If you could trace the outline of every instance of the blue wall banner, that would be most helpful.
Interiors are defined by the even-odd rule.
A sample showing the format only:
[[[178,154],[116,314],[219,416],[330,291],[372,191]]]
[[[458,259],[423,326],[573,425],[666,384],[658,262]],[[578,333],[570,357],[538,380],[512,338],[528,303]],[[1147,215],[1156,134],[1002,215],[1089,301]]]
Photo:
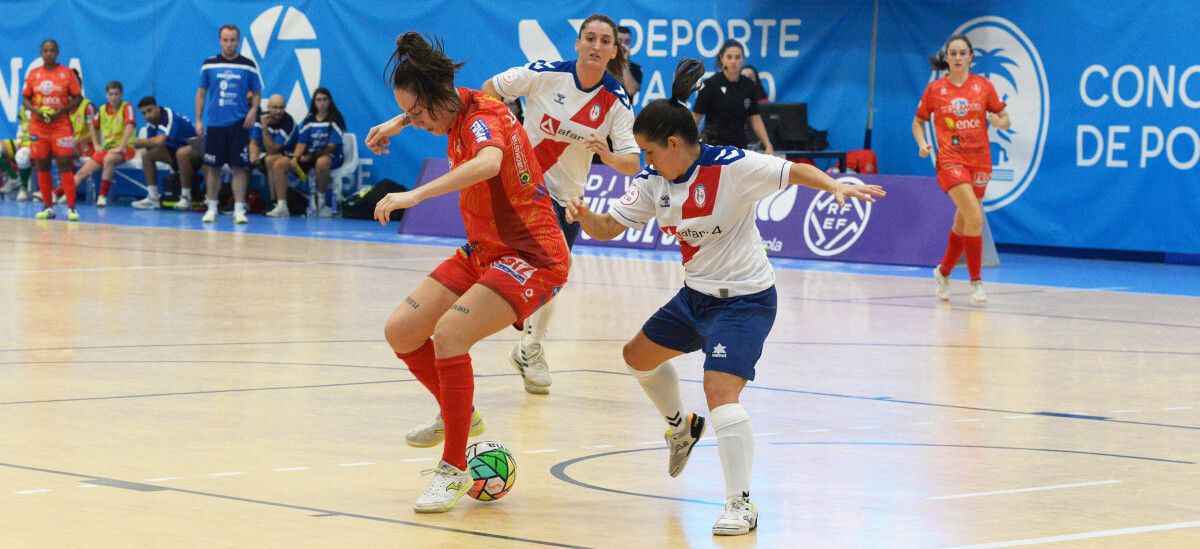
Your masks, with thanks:
[[[719,44],[731,38],[745,42],[749,64],[758,67],[772,101],[808,103],[810,126],[829,130],[832,149],[849,150],[861,147],[867,116],[874,0],[694,1],[615,0],[601,3],[448,1],[419,2],[155,0],[134,3],[15,1],[6,3],[0,64],[0,138],[14,134],[25,74],[40,63],[38,44],[48,36],[60,42],[60,62],[81,69],[86,95],[100,101],[107,81],[122,80],[127,101],[155,94],[160,103],[192,116],[200,62],[218,51],[218,27],[229,22],[242,28],[241,52],[259,63],[267,92],[282,94],[293,116],[301,118],[316,87],[329,88],[351,131],[363,139],[370,127],[398,113],[383,71],[398,33],[414,29],[442,37],[449,55],[466,63],[457,82],[472,88],[507,68],[534,60],[573,59],[578,24],[592,12],[602,11],[633,30],[632,59],[644,67],[644,80],[634,109],[666,94],[678,59],[701,57],[711,72]],[[933,76],[926,60],[954,32],[968,35],[977,49],[975,72],[988,76],[1008,103],[1014,127],[1002,133],[992,129],[994,177],[985,203],[997,241],[1001,243],[1200,254],[1200,122],[1200,44],[1192,37],[1200,19],[1194,0],[1163,0],[1150,4],[1112,0],[1010,1],[880,0],[873,143],[883,173],[932,176],[932,164],[917,156],[910,128],[917,100]],[[367,182],[387,177],[410,185],[425,159],[445,157],[445,138],[406,130],[384,156],[362,151]]]

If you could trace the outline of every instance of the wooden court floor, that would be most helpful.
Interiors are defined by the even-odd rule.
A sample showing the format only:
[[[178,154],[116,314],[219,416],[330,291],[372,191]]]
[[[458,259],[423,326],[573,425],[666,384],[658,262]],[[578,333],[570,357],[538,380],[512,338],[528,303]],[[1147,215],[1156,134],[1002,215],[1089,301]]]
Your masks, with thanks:
[[[950,304],[935,303],[930,280],[780,269],[780,311],[753,384],[742,395],[757,434],[752,496],[762,514],[756,534],[721,540],[710,535],[724,492],[714,439],[699,447],[680,479],[667,476],[662,422],[620,361],[620,346],[682,283],[676,262],[578,255],[547,343],[554,382],[549,396],[528,395],[506,359],[517,332],[501,333],[475,347],[476,403],[491,425],[482,438],[507,444],[518,461],[518,479],[511,495],[491,505],[465,499],[445,515],[416,515],[411,508],[441,450],[407,448],[402,433],[435,413],[433,401],[388,350],[381,333],[385,317],[450,248],[0,219],[0,547],[524,547],[540,545],[602,547],[952,547],[1058,543],[1067,547],[1198,547],[1200,539],[1200,298],[992,284],[987,307],[971,306],[961,281]],[[701,410],[700,355],[679,360],[685,401]]]

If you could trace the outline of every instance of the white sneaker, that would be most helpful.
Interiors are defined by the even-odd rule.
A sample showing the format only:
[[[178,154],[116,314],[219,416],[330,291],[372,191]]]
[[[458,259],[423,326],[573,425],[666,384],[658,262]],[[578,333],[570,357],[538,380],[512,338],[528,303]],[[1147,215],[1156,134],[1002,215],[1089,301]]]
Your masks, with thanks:
[[[552,383],[542,345],[538,344],[533,345],[529,350],[525,350],[519,341],[510,354],[510,363],[524,378],[525,390],[531,394],[548,394],[548,388]]]
[[[235,224],[247,224],[248,220],[245,211],[235,210],[233,214],[233,220]]]
[[[18,192],[16,199],[18,201],[25,201],[30,199],[30,193],[25,189],[21,187]]]
[[[12,180],[7,180],[3,187],[0,187],[0,194],[5,194],[9,193],[18,189],[20,182],[18,179],[10,179]]]
[[[758,513],[754,504],[749,501],[748,494],[743,492],[743,496],[730,498],[727,502],[723,513],[712,529],[713,535],[731,536],[736,535],[744,535],[757,528],[757,519]]]
[[[265,213],[266,216],[271,217],[290,217],[290,212],[287,205],[284,201],[279,201],[271,210]]]
[[[66,197],[65,193],[60,195],[56,195],[54,199],[54,203],[59,204],[65,204],[67,200]]]
[[[433,474],[429,487],[417,500],[414,506],[414,510],[419,513],[439,513],[446,512],[452,509],[459,498],[465,494],[473,484],[472,476],[466,471],[459,469],[441,460],[436,468],[423,471],[422,475]]]
[[[107,198],[103,195],[99,195],[96,200],[96,207],[106,207],[108,204]]]
[[[973,290],[971,294],[971,300],[975,303],[983,303],[987,302],[987,297],[981,280],[976,280],[971,282]]]
[[[208,209],[202,218],[202,223],[212,223],[216,221],[217,215],[217,209]]]
[[[176,202],[175,209],[182,211],[187,211],[191,209],[191,203],[190,199],[186,198],[182,198]]]
[[[940,266],[935,266],[933,273],[936,284],[936,296],[939,300],[948,301],[950,297],[950,283],[948,278],[940,272]]]
[[[669,462],[669,473],[671,477],[676,477],[681,473],[687,462],[692,450],[702,436],[705,430],[705,418],[693,412],[687,425],[682,425],[674,430],[668,428],[664,436],[670,451]]]
[[[153,197],[147,196],[147,197],[132,203],[132,207],[139,209],[156,209],[160,208],[160,201],[158,197]]]
[[[406,442],[411,446],[420,448],[431,447],[443,442],[445,434],[444,429],[444,423],[440,413],[432,419],[411,429],[405,436]],[[487,423],[476,408],[472,413],[469,436],[478,436],[486,430]]]
[[[322,218],[331,218],[333,215],[332,211],[330,207],[326,205],[321,205],[317,210],[317,217]]]

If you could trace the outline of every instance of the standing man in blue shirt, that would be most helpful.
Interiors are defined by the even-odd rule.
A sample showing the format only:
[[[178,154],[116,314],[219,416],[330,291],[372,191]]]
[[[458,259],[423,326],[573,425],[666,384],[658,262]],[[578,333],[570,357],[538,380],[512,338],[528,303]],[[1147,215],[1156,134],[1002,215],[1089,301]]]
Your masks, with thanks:
[[[200,152],[189,145],[189,141],[196,136],[195,126],[189,118],[167,107],[160,107],[153,96],[146,96],[139,101],[138,108],[147,123],[145,130],[145,137],[134,140],[133,147],[142,149],[141,157],[148,194],[147,198],[132,203],[133,207],[141,209],[157,209],[160,205],[157,184],[157,162],[163,162],[171,165],[179,176],[181,189],[181,203],[190,203],[192,179],[197,168]]]
[[[220,54],[209,58],[203,63],[195,103],[196,125],[197,133],[205,138],[204,160],[207,210],[202,221],[206,223],[216,222],[221,166],[228,164],[233,171],[233,188],[235,200],[234,224],[246,224],[246,195],[248,180],[250,128],[254,125],[262,88],[262,81],[255,62],[237,53],[241,33],[236,25],[226,24],[220,28],[219,35],[221,50]]]

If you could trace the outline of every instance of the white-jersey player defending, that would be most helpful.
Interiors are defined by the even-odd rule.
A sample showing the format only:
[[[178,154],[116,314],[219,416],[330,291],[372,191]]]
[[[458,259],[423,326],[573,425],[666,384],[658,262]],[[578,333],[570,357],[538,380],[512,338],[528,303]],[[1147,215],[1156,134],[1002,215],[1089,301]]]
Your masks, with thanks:
[[[640,170],[637,145],[632,134],[633,116],[629,99],[613,74],[621,74],[628,58],[627,52],[616,41],[617,26],[608,16],[593,14],[582,23],[575,47],[579,57],[575,60],[556,62],[537,61],[526,66],[514,67],[486,81],[481,88],[485,93],[508,100],[523,96],[526,100],[524,127],[533,145],[569,248],[573,246],[580,225],[566,221],[563,207],[582,198],[594,153],[606,164],[623,173],[633,175]],[[550,301],[526,321],[524,334],[510,356],[511,363],[524,377],[526,392],[546,394],[551,381],[542,344],[556,301]],[[611,151],[606,138],[612,141]]]
[[[581,201],[570,204],[568,213],[591,237],[602,240],[614,238],[627,228],[643,229],[649,219],[656,219],[662,230],[679,238],[686,286],[644,324],[641,330],[622,350],[627,366],[670,426],[665,434],[670,450],[668,474],[678,476],[705,428],[705,419],[694,412],[686,416],[680,395],[678,377],[669,359],[698,350],[704,351],[704,389],[718,441],[718,450],[726,485],[726,508],[712,530],[714,535],[743,535],[756,528],[758,512],[748,498],[754,439],[749,416],[737,399],[746,382],[754,379],[755,367],[776,314],[775,278],[755,222],[755,202],[790,184],[800,184],[833,194],[840,206],[848,198],[872,201],[885,193],[876,185],[853,186],[839,183],[814,167],[732,147],[716,147],[699,144],[696,124],[685,102],[704,70],[700,61],[686,59],[679,64],[672,87],[672,98],[656,100],[636,116],[634,136],[649,166],[638,175],[627,192],[607,215],[592,213]]]

